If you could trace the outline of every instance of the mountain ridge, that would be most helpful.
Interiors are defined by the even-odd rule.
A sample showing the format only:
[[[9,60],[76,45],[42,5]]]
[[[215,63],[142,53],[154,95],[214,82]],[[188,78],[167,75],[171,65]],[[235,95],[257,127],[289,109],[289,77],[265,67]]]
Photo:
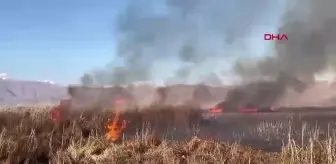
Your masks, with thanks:
[[[20,80],[5,78],[2,77],[0,80],[0,105],[7,105],[28,104],[32,104],[48,102],[52,103],[55,102],[55,103],[67,95],[67,87],[60,85],[48,82],[42,81],[38,81]]]

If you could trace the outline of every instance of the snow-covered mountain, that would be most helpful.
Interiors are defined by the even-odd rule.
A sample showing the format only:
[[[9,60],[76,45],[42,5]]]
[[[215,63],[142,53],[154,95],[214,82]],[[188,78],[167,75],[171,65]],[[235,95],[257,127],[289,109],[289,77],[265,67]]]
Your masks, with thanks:
[[[59,100],[67,95],[67,91],[65,86],[58,85],[50,81],[31,81],[11,79],[4,73],[0,74],[0,105],[9,105],[26,104],[49,103],[58,102]]]

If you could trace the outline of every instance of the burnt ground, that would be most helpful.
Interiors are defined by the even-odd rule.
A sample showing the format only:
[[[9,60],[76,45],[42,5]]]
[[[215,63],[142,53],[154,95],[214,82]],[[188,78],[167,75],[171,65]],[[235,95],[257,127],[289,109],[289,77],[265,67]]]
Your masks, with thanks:
[[[238,113],[222,114],[217,116],[211,120],[196,126],[190,131],[177,131],[172,130],[169,135],[164,136],[169,139],[178,140],[184,140],[196,134],[201,138],[209,139],[232,142],[238,142],[243,145],[270,152],[280,152],[283,146],[287,144],[290,140],[301,146],[308,144],[311,138],[324,140],[336,135],[336,111],[331,109],[323,110],[312,110],[313,108],[306,110],[303,108],[295,108],[285,111],[270,113],[256,113],[242,114]]]

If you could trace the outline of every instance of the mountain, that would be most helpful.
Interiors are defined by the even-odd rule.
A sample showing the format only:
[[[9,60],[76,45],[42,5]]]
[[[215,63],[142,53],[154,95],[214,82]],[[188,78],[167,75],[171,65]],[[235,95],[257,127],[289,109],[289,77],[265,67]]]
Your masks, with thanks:
[[[9,105],[28,104],[51,103],[57,103],[59,100],[67,95],[67,91],[65,86],[54,84],[48,81],[30,81],[10,79],[4,74],[0,74],[0,105]]]

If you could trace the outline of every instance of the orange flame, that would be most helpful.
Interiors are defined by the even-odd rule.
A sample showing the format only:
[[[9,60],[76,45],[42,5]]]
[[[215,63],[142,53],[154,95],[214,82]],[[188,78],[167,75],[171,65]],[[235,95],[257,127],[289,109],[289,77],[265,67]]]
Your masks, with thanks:
[[[70,99],[62,99],[59,104],[59,105],[53,107],[50,114],[51,114],[51,119],[54,121],[60,121],[64,115],[64,110],[66,110],[69,105],[70,105],[71,101]]]
[[[60,107],[56,106],[58,107],[54,107],[51,111],[51,119],[54,121],[59,121],[61,118],[61,111]]]
[[[108,131],[105,137],[106,137],[106,140],[110,142],[115,142],[119,140],[123,133],[127,123],[126,120],[122,120],[121,125],[119,124],[120,114],[120,107],[119,105],[124,102],[124,101],[120,99],[117,99],[114,101],[116,106],[115,111],[116,112],[114,118],[109,122],[107,127]]]

